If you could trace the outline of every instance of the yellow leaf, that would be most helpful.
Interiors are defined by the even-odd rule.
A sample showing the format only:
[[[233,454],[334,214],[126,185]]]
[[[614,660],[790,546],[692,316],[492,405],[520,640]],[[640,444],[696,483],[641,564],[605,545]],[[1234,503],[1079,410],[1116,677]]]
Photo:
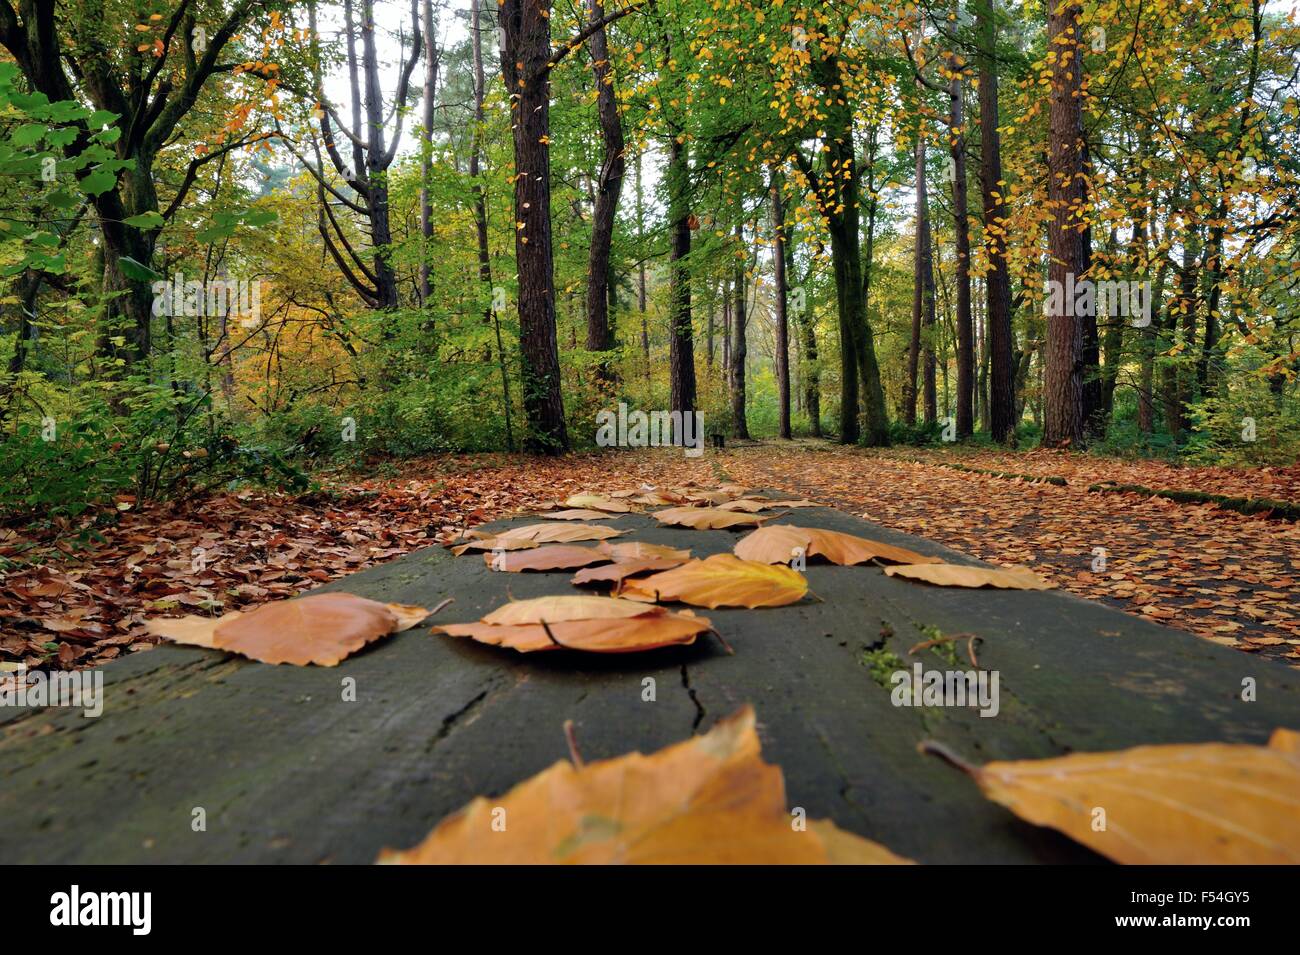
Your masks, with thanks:
[[[707,732],[647,756],[639,753],[580,765],[562,761],[514,787],[502,797],[478,797],[439,824],[421,844],[408,851],[384,850],[379,862],[415,864],[482,863],[545,864],[744,864],[909,863],[884,847],[835,827],[830,821],[814,821],[802,832],[791,825],[781,770],[762,761],[753,708],[746,706]],[[492,824],[501,817],[509,821],[505,827]]]
[[[1058,758],[990,763],[978,768],[948,757],[974,778],[985,795],[1029,822],[1053,828],[1115,861],[1128,864],[1300,864],[1300,763],[1294,731],[1278,730],[1268,747],[1219,743],[1143,746],[1115,752],[1077,753]]]
[[[645,578],[625,581],[618,593],[633,600],[656,601],[676,601],[709,608],[725,606],[750,608],[787,605],[801,600],[807,592],[807,582],[803,575],[789,568],[740,559],[730,554],[717,554],[702,560],[693,560],[679,567]]]
[[[892,576],[900,576],[937,585],[975,588],[990,587],[1005,589],[1043,590],[1055,587],[1026,567],[998,568],[975,567],[942,563],[909,564],[886,567],[885,574]]]

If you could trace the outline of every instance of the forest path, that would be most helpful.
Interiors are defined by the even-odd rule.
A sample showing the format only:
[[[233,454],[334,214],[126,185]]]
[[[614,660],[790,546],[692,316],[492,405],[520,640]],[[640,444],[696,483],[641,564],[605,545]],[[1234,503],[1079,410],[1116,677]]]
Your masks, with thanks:
[[[748,702],[756,707],[766,759],[783,767],[789,803],[923,862],[1096,861],[1088,851],[1048,830],[1029,826],[984,798],[971,781],[938,759],[918,754],[917,743],[932,738],[976,762],[1171,742],[1226,741],[1261,743],[1300,709],[1300,673],[1058,591],[978,591],[936,588],[887,576],[877,567],[808,566],[809,587],[822,598],[779,609],[705,611],[735,652],[729,656],[713,638],[647,653],[603,656],[556,651],[526,655],[430,633],[427,625],[386,639],[333,668],[269,666],[198,649],[166,645],[106,665],[103,714],[93,719],[69,709],[0,709],[0,862],[372,862],[382,847],[410,847],[437,822],[479,794],[499,794],[567,754],[562,724],[570,718],[586,760],[651,751],[703,730]],[[326,585],[377,599],[431,606],[453,596],[438,621],[473,620],[509,599],[572,592],[567,574],[494,574],[478,554],[458,558],[431,546]],[[890,673],[921,663],[927,670],[970,668],[965,650],[949,644],[908,652],[937,634],[978,633],[978,666],[999,676],[998,716],[986,719],[974,708],[913,708],[892,705]],[[642,513],[612,520],[629,538],[692,549],[696,556],[730,551],[739,534],[664,527]],[[968,557],[821,506],[797,511],[798,523],[872,537],[965,563]],[[1241,702],[1242,679],[1258,681],[1258,702]],[[191,826],[201,807],[207,828]]]

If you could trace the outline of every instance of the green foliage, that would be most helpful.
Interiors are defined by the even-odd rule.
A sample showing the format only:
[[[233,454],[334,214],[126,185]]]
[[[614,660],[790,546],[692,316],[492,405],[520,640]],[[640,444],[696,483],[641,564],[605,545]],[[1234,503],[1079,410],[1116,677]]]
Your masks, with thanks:
[[[1226,389],[1202,399],[1191,410],[1194,430],[1182,452],[1189,462],[1201,464],[1290,465],[1300,458],[1300,397],[1292,390],[1270,388],[1268,380],[1257,374],[1242,377],[1233,389]]]

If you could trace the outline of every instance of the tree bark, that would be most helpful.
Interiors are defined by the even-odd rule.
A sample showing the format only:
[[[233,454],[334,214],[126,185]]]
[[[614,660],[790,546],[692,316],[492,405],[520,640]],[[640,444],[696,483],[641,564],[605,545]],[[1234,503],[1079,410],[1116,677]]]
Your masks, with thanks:
[[[1084,277],[1087,267],[1081,226],[1085,200],[1081,102],[1080,5],[1068,2],[1049,10],[1048,48],[1056,54],[1052,66],[1048,155],[1048,207],[1049,281],[1066,293]],[[1059,308],[1051,307],[1048,314],[1043,394],[1043,445],[1050,447],[1083,445],[1083,379],[1082,326],[1070,295],[1058,295]]]
[[[670,398],[672,411],[693,412],[696,406],[697,392],[694,364],[689,257],[691,249],[689,173],[689,160],[685,146],[675,134],[670,134],[668,175],[670,246],[669,276],[670,374]]]
[[[480,0],[471,0],[470,17],[473,73],[474,108],[468,173],[471,178],[479,276],[490,299],[483,318],[493,326],[502,389],[505,433],[508,451],[515,448],[513,432],[509,374],[500,323],[500,316],[492,301],[494,297],[485,192],[480,174],[486,83],[483,61]]]
[[[979,96],[981,139],[981,194],[984,219],[984,242],[989,271],[985,279],[986,301],[986,342],[988,369],[988,412],[990,431],[993,441],[1006,444],[1014,441],[1016,427],[1010,284],[1006,251],[1007,238],[999,124],[998,81],[996,69],[996,24],[992,0],[979,0],[977,11],[977,28],[979,35]]]
[[[429,191],[429,179],[432,162],[432,129],[435,113],[435,99],[438,79],[439,57],[436,42],[432,0],[422,0],[421,16],[423,21],[425,72],[422,106],[420,217],[422,243],[419,287],[421,306],[426,306],[432,292],[430,258],[430,247],[433,234],[431,201]]]
[[[750,439],[746,418],[747,298],[746,267],[747,258],[743,224],[737,223],[735,227],[736,249],[736,264],[733,271],[733,286],[735,294],[735,302],[733,310],[734,325],[730,370],[730,394],[733,436],[739,439]]]
[[[514,213],[516,222],[515,245],[518,276],[522,397],[528,429],[526,448],[551,455],[569,449],[560,384],[552,253],[549,146],[549,74],[551,59],[549,4],[531,0],[502,0],[498,9],[505,47],[502,52],[502,70],[513,108],[513,147],[515,163]]]
[[[955,272],[956,294],[957,388],[955,432],[958,440],[971,436],[974,429],[974,412],[973,407],[975,359],[970,277],[970,250],[966,169],[966,144],[964,122],[964,87],[960,64],[954,56],[948,64],[953,75],[950,81],[950,147],[953,166],[953,195],[956,256]]]
[[[594,31],[588,40],[597,92],[597,113],[604,150],[604,157],[597,184],[589,255],[587,301],[587,350],[603,353],[612,349],[614,344],[610,318],[609,299],[611,287],[611,247],[616,215],[625,172],[624,139],[616,98],[613,73],[609,58],[606,30],[603,26]],[[605,15],[602,0],[589,0],[589,21],[594,24],[601,21]],[[608,380],[614,369],[606,359],[599,364],[601,377]]]
[[[788,441],[791,437],[788,304],[785,263],[785,217],[779,176],[774,172],[770,189],[774,238],[773,243],[773,260],[775,308],[776,366],[779,408],[779,437]]]

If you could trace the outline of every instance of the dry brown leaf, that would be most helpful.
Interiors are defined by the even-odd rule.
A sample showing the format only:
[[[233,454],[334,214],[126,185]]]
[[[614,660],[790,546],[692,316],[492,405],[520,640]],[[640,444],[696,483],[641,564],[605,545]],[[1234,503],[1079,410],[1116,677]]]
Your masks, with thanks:
[[[496,537],[489,536],[473,539],[457,545],[451,548],[453,555],[460,556],[470,550],[489,551],[512,551],[533,548],[539,546],[536,541],[512,538]]]
[[[541,523],[518,526],[495,534],[485,535],[493,538],[530,541],[538,544],[545,543],[563,543],[588,540],[601,540],[623,535],[625,532],[601,525],[577,524],[568,525],[564,524]]]
[[[616,618],[574,620],[550,623],[496,625],[482,622],[444,625],[433,629],[450,636],[469,637],[481,643],[509,648],[524,652],[565,649],[607,653],[639,652],[671,645],[693,643],[697,635],[712,630],[710,620],[686,613],[645,613],[635,616]]]
[[[614,598],[585,595],[552,595],[506,603],[483,617],[481,622],[498,625],[553,623],[592,619],[608,619],[645,615],[649,609],[642,603]]]
[[[1056,829],[1114,861],[1130,864],[1300,864],[1300,758],[1286,748],[1289,733],[1282,731],[1282,747],[1216,743],[1143,746],[1115,752],[1075,753],[1060,758],[968,765],[934,744],[929,745],[972,776],[986,796],[1029,822]]]
[[[619,560],[637,558],[673,558],[688,559],[691,553],[689,549],[679,549],[666,546],[636,541],[615,542],[603,541],[596,546],[598,550]]]
[[[706,504],[714,506],[734,500],[739,495],[719,490],[715,491],[710,491],[707,490],[690,492],[685,495],[687,500]]]
[[[685,526],[694,529],[720,529],[744,525],[757,525],[762,523],[762,519],[754,515],[720,510],[715,508],[702,508],[678,507],[655,512],[651,515],[662,524]]]
[[[607,563],[612,559],[593,548],[568,545],[548,545],[512,552],[483,554],[485,562],[492,570],[510,572],[568,570],[600,563]]]
[[[175,642],[230,651],[264,663],[333,666],[363,646],[399,630],[409,629],[430,615],[426,608],[382,603],[342,592],[329,592],[265,604],[249,612],[231,612],[219,618],[188,617],[147,621],[150,632]]]
[[[620,595],[634,600],[655,601],[676,601],[709,608],[725,606],[753,608],[787,605],[799,601],[807,592],[807,582],[803,575],[789,568],[739,559],[729,554],[717,554],[702,560],[693,560],[679,567],[642,579],[625,580],[619,591]]]
[[[593,509],[600,512],[621,513],[629,512],[631,508],[627,504],[603,495],[593,494],[578,494],[569,497],[565,502],[567,507]]]
[[[586,508],[576,508],[546,512],[536,515],[551,520],[576,521],[599,520],[610,520],[617,519],[619,515]]]
[[[804,500],[785,500],[779,501],[760,498],[744,498],[719,505],[718,510],[754,513],[777,508],[798,508],[819,506],[815,502]]]
[[[408,851],[385,850],[378,861],[392,863],[484,863],[821,864],[839,862],[908,863],[885,848],[837,828],[828,822],[814,822],[802,832],[793,827],[780,768],[763,762],[752,708],[748,705],[707,732],[647,756],[638,753],[578,766],[561,761],[495,799],[478,798],[440,823],[420,845]],[[498,808],[505,809],[506,829],[492,825]]]
[[[877,561],[907,564],[939,563],[939,559],[888,544],[835,531],[786,525],[767,525],[742,538],[734,547],[735,554],[744,559],[773,564],[787,564],[800,554],[807,558],[819,556],[832,563],[845,566]]]
[[[686,500],[683,496],[667,492],[654,491],[638,495],[629,499],[632,503],[649,506],[657,506],[681,504]]]
[[[496,551],[511,551],[531,548],[543,543],[564,543],[589,540],[601,540],[619,536],[626,533],[601,525],[549,523],[527,524],[496,533],[473,530],[466,535],[472,539],[451,548],[458,557],[469,550]]]
[[[596,583],[616,584],[626,578],[673,568],[683,563],[686,558],[672,558],[652,557],[623,560],[595,567],[588,567],[579,571],[570,581],[576,585]]]
[[[1027,567],[994,568],[976,567],[943,563],[907,564],[885,567],[885,573],[892,576],[900,576],[942,586],[950,586],[974,588],[989,587],[1004,589],[1043,590],[1052,589],[1055,585],[1039,576]]]

